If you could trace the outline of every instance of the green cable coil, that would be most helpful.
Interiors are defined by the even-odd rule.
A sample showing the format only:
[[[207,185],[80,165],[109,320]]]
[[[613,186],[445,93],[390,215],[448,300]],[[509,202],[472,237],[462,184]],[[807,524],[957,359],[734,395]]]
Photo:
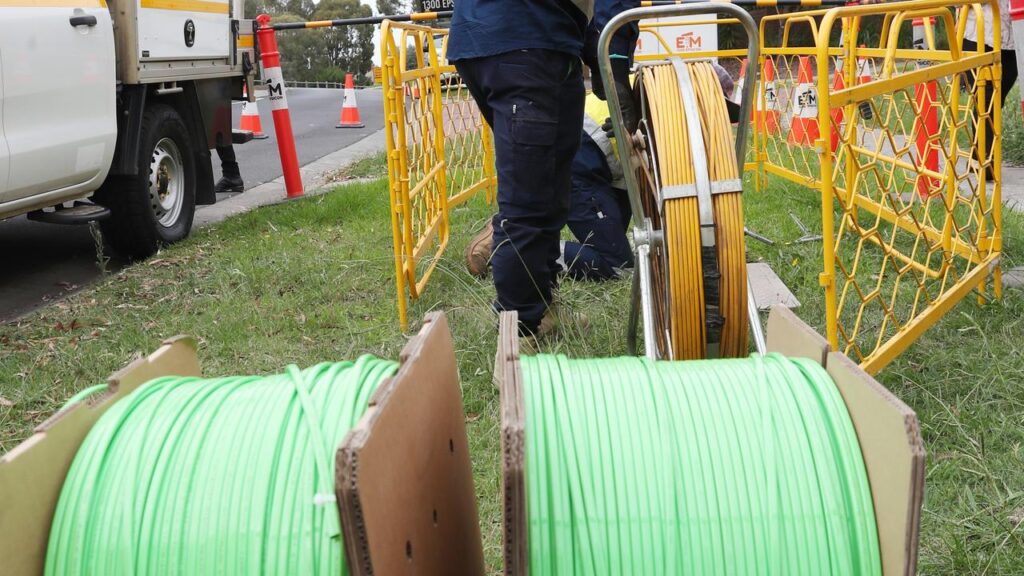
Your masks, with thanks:
[[[108,389],[108,385],[105,383],[91,386],[79,391],[66,401],[60,410],[61,411],[66,410],[74,405],[86,400],[93,395]]]
[[[870,487],[855,430],[839,391],[823,368],[812,361],[772,355],[737,359],[658,363],[642,358],[572,360],[562,356],[523,356],[521,360],[525,414],[528,562],[530,576],[657,574],[728,575],[881,575],[881,561]]]
[[[216,378],[164,377],[148,381],[109,408],[92,428],[76,455],[63,486],[51,528],[46,561],[47,575],[182,574],[248,575],[253,574],[347,574],[334,489],[334,450],[364,413],[374,390],[397,370],[397,363],[362,355],[356,362],[323,363],[302,371],[291,365],[283,375]]]

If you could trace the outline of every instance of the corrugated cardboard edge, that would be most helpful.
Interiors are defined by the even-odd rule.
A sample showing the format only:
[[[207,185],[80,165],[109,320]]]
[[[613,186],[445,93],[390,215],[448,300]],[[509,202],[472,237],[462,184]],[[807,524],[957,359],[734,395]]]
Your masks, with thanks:
[[[828,342],[785,307],[777,306],[772,309],[768,322],[767,343],[768,350],[792,357],[805,357],[817,361],[827,370],[842,395],[857,433],[871,487],[882,560],[883,574],[887,576],[911,575],[916,573],[920,520],[924,489],[925,453],[916,414],[909,407],[844,355],[829,350]]]
[[[397,374],[377,390],[366,413],[344,439],[336,453],[336,487],[348,565],[352,574],[484,575],[485,569],[463,406],[453,342],[444,313],[428,314],[420,331],[403,349]]]
[[[827,356],[830,350],[828,342],[819,334],[801,320],[787,307],[779,305],[772,307],[769,315],[766,332],[767,351],[780,353],[788,357],[797,357],[808,358],[818,363],[823,367],[827,367]]]
[[[157,377],[170,375],[199,376],[200,370],[194,341],[190,337],[179,336],[164,341],[161,347],[148,357],[137,359],[109,377],[107,391],[56,413],[36,428],[33,435],[0,458],[0,541],[0,552],[5,574],[18,575],[43,574],[50,526],[65,478],[79,447],[93,425],[110,406],[145,382]]]
[[[519,576],[528,574],[528,546],[525,475],[525,411],[521,385],[522,379],[519,357],[518,314],[513,311],[501,313],[499,320],[499,336],[494,369],[495,382],[500,392],[502,461],[503,470],[502,481],[505,574]]]
[[[911,409],[844,355],[832,351],[828,358],[827,369],[845,401],[858,436],[871,485],[882,558],[883,575],[911,575],[916,573],[920,518],[924,490],[925,452],[916,415]]]

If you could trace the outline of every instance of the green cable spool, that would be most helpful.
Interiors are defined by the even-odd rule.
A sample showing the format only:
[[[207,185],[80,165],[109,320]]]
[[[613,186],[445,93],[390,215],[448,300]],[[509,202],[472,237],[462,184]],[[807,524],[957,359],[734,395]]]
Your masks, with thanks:
[[[881,562],[871,491],[857,437],[842,397],[824,369],[813,361],[773,355],[737,359],[658,363],[642,358],[571,360],[561,356],[522,356],[521,361],[525,415],[528,560],[530,576],[651,574],[738,575],[766,574],[880,576]]]
[[[246,376],[210,379],[165,377],[149,381],[112,406],[93,427],[77,453],[64,484],[52,524],[46,559],[46,574],[218,574],[347,574],[334,491],[334,449],[364,413],[374,390],[397,370],[397,363],[363,355],[356,362],[324,363],[302,371],[291,365],[285,374],[263,377]]]

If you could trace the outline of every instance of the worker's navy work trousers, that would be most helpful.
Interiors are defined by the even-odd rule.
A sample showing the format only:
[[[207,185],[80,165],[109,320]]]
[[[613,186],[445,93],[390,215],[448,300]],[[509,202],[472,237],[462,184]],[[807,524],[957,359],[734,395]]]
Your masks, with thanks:
[[[581,180],[574,177],[570,214],[568,220],[568,226],[579,242],[565,242],[563,256],[568,275],[578,280],[608,280],[618,278],[620,270],[632,268],[634,260],[632,250],[627,237],[627,231],[632,211],[625,190],[614,188],[610,184]]]
[[[521,334],[535,332],[557,286],[560,250],[559,235],[568,217],[571,165],[580,141],[584,110],[584,89],[579,58],[567,53],[541,49],[530,49],[456,61],[455,65],[493,132],[496,163],[498,211],[493,220],[494,227],[492,269],[497,295],[496,310],[518,310]]]

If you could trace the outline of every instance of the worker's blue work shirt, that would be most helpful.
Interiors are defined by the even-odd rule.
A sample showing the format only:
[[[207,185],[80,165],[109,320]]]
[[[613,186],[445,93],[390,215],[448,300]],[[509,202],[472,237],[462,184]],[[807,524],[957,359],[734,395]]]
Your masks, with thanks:
[[[601,31],[613,17],[626,10],[640,6],[640,0],[596,0],[594,16],[589,25],[590,30],[595,31],[599,35]],[[622,27],[611,40],[609,53],[626,56],[632,61],[632,56],[635,50],[636,42],[639,36],[639,22],[633,22]]]
[[[458,60],[490,56],[525,49],[548,49],[579,56],[583,45],[584,34],[587,27],[587,17],[569,0],[458,0],[455,4],[447,50],[447,59],[453,62]]]

